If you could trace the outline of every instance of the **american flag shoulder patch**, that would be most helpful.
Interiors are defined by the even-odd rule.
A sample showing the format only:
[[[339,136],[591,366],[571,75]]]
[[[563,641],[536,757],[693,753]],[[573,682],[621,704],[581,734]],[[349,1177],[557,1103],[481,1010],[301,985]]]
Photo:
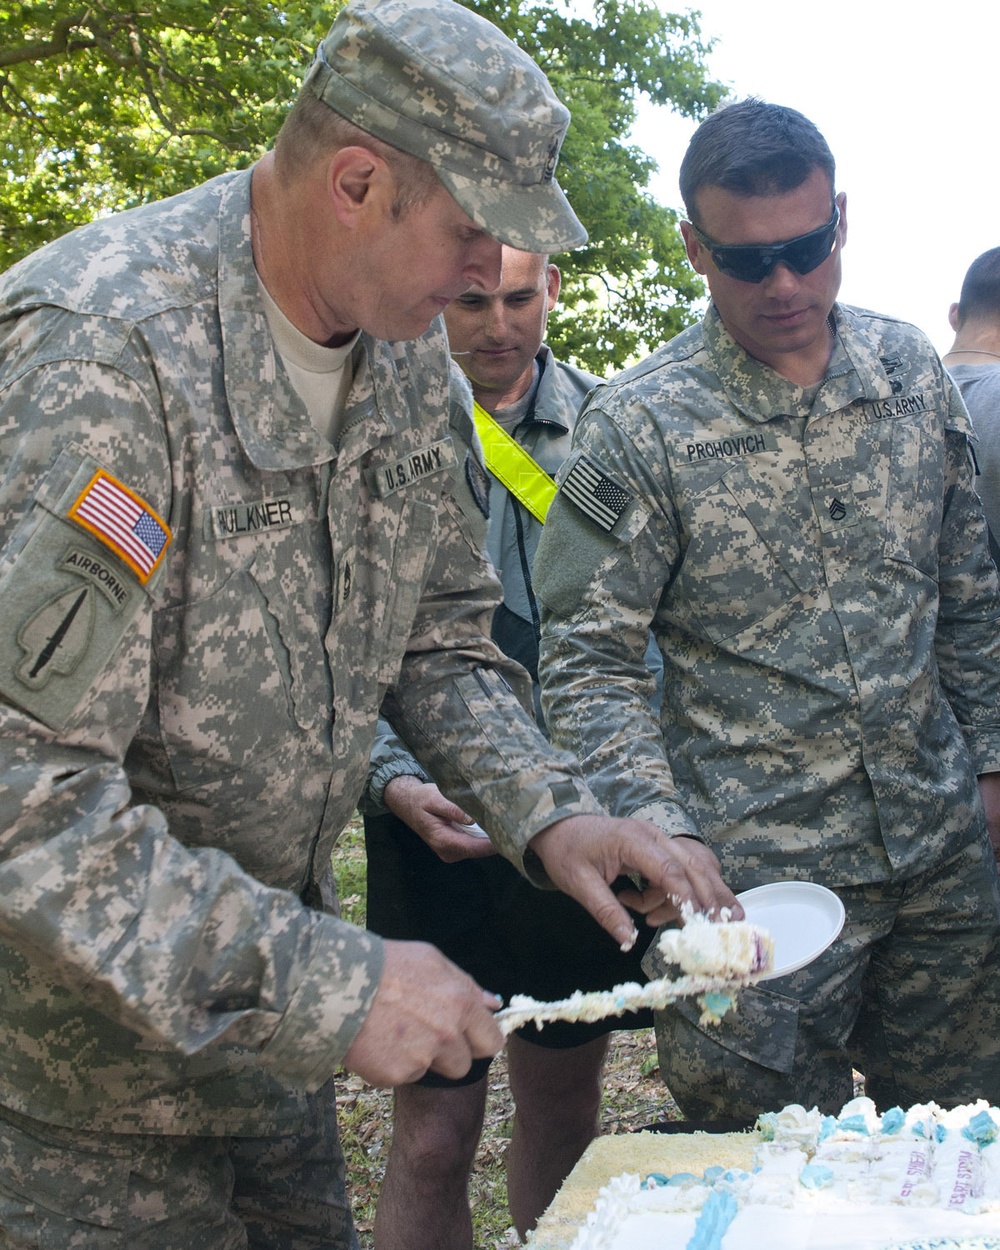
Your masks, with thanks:
[[[130,567],[143,584],[147,582],[162,560],[171,539],[170,529],[149,505],[122,483],[104,470],[99,468],[69,510],[67,516],[95,536]]]
[[[585,455],[581,455],[562,483],[560,493],[576,505],[578,509],[605,531],[611,532],[632,501],[633,495],[609,477],[592,461]]]

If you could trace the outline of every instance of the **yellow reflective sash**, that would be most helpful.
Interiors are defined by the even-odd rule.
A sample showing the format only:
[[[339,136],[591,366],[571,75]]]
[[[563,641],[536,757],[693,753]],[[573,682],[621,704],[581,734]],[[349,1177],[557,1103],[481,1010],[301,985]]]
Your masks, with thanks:
[[[474,416],[476,428],[482,444],[487,468],[503,485],[543,525],[548,511],[557,489],[555,481],[531,456],[479,403],[474,401]]]

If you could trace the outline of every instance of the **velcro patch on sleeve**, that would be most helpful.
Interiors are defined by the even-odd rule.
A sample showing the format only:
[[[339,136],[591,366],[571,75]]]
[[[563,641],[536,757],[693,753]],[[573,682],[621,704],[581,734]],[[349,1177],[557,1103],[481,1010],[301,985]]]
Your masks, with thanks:
[[[582,512],[603,530],[610,533],[627,509],[633,498],[633,494],[613,480],[585,455],[581,455],[563,481],[560,489],[563,496],[568,499]]]
[[[150,602],[137,577],[130,572],[93,536],[72,528],[63,507],[60,516],[39,508],[32,522],[32,532],[19,556],[0,575],[0,695],[56,730],[66,727],[107,669],[140,610]]]
[[[169,527],[146,502],[105,470],[98,469],[68,511],[68,517],[88,531],[126,563],[145,586],[163,558],[171,538]]]

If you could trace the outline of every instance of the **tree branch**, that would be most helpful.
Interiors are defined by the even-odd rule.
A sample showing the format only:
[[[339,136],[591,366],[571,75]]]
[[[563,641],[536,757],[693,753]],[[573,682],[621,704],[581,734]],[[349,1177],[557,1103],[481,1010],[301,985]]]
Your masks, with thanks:
[[[8,67],[14,65],[45,60],[94,46],[93,39],[70,39],[71,32],[82,27],[86,19],[86,12],[62,19],[55,24],[50,39],[40,40],[15,47],[0,48],[0,67]]]

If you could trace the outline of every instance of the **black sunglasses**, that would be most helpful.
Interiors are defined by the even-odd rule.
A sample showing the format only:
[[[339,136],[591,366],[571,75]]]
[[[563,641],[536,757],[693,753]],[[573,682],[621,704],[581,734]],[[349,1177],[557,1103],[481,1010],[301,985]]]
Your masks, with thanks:
[[[715,265],[723,274],[744,282],[761,283],[779,263],[784,263],[801,275],[807,274],[824,262],[834,250],[840,219],[839,208],[834,204],[833,214],[829,222],[813,231],[780,243],[760,245],[729,245],[717,243],[706,236],[691,222],[691,229],[700,244],[710,252]]]

